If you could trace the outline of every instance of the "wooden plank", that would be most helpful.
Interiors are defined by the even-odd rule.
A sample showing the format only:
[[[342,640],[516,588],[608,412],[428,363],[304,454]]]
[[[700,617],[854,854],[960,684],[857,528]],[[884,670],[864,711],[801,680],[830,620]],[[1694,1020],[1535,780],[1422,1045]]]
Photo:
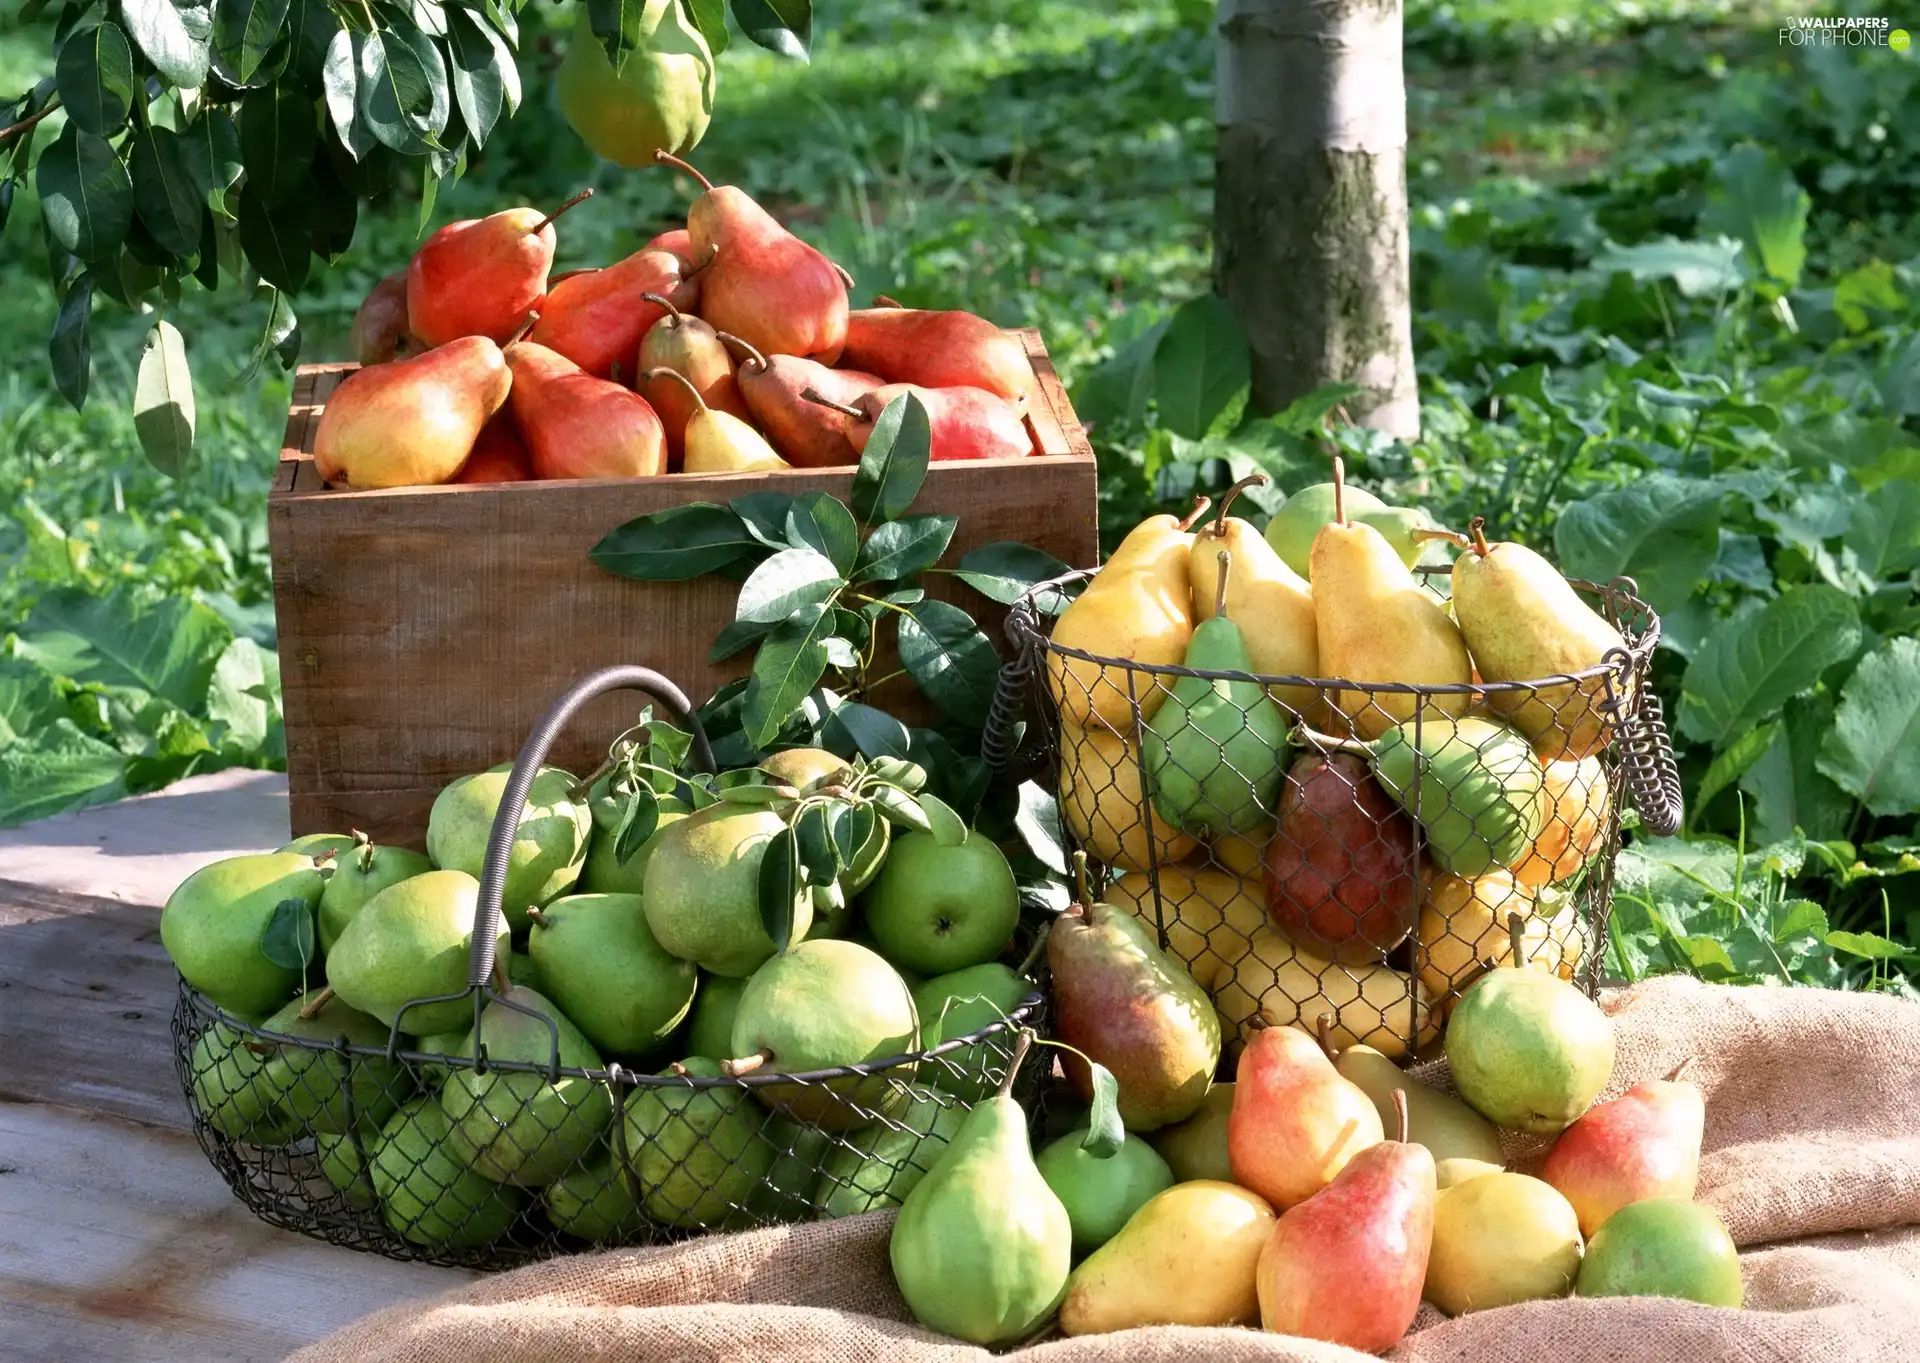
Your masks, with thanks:
[[[1035,374],[1035,399],[1030,405],[1028,419],[1038,438],[1037,447],[1043,456],[1057,455],[1093,459],[1093,452],[1050,359],[1038,330],[1030,328],[1019,332]]]
[[[478,1276],[468,1272],[387,1260],[280,1230],[256,1219],[231,1193],[190,1135],[62,1107],[0,1103],[0,1357],[11,1363],[68,1363],[76,1359],[177,1363],[272,1361],[377,1309],[458,1287]]]
[[[157,908],[59,892],[11,881],[0,881],[0,1099],[16,1103],[54,1103],[100,1111],[163,1127],[186,1130],[189,1118],[175,1072],[169,1027],[178,979],[159,942]]]

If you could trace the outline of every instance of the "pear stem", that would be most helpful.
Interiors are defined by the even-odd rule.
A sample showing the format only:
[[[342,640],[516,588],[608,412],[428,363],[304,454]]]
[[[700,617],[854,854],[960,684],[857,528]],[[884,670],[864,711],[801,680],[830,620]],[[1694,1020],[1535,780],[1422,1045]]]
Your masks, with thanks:
[[[710,410],[698,388],[683,374],[669,367],[661,366],[644,371],[639,377],[650,382],[660,378],[671,377],[687,390],[701,413],[706,413]]]
[[[531,233],[536,235],[550,225],[558,218],[579,204],[594,196],[595,191],[591,186],[581,190],[568,199],[544,218],[536,226]]]
[[[1485,522],[1484,516],[1475,516],[1469,521],[1468,532],[1472,540],[1472,545],[1476,553],[1483,557],[1490,552],[1491,547],[1484,534]]]
[[[1335,522],[1343,526],[1348,525],[1344,500],[1344,465],[1342,459],[1338,454],[1332,457],[1332,480],[1334,492]]]
[[[1025,978],[1033,968],[1046,949],[1053,920],[1050,919],[1044,923],[1036,934],[1035,939],[1015,971],[1016,975]]]
[[[538,321],[540,316],[538,310],[530,310],[527,316],[513,334],[508,338],[507,345],[512,345],[526,338]]]
[[[1311,746],[1324,750],[1341,752],[1363,757],[1372,757],[1373,746],[1361,740],[1336,737],[1319,732],[1304,724],[1297,724],[1290,733],[1291,741],[1297,746]]]
[[[1251,486],[1264,486],[1271,482],[1270,477],[1263,472],[1255,472],[1231,485],[1223,494],[1214,520],[1208,532],[1215,536],[1222,536],[1225,532],[1225,523],[1232,503],[1242,491]]]
[[[1076,898],[1082,905],[1091,906],[1091,899],[1087,867],[1088,859],[1084,850],[1076,850],[1073,855],[1073,872]]]
[[[662,150],[656,150],[654,156],[655,162],[672,166],[688,175],[698,182],[704,192],[711,192],[714,186],[705,176],[685,161]]]
[[[671,1063],[668,1067],[669,1072],[678,1077],[684,1078],[689,1077],[689,1072],[682,1062],[676,1061]]]
[[[1331,1031],[1334,1020],[1334,1014],[1330,1012],[1321,1012],[1316,1019],[1316,1037],[1323,1052],[1330,1062],[1336,1061],[1339,1053],[1332,1039]]]
[[[1410,537],[1417,543],[1439,540],[1447,542],[1464,549],[1470,547],[1472,543],[1468,536],[1460,532],[1439,528],[1416,528],[1410,532]]]
[[[1200,520],[1211,505],[1211,498],[1205,495],[1197,495],[1195,501],[1195,506],[1186,518],[1178,522],[1178,529],[1182,532],[1188,532]]]
[[[544,928],[552,926],[540,906],[529,906],[525,912],[530,922],[537,926]]]
[[[996,1097],[1010,1097],[1012,1087],[1034,1039],[1034,1033],[1031,1028],[1023,1027],[1017,1036],[1006,1074],[999,1084]]]
[[[856,407],[829,399],[809,385],[802,390],[801,397],[806,400],[822,406],[855,420],[867,421],[866,414]]]
[[[730,333],[722,331],[715,334],[723,344],[745,351],[748,357],[746,363],[755,367],[754,372],[763,372],[769,367],[769,363],[764,355],[750,343]]]
[[[314,993],[300,1009],[297,1015],[303,1020],[310,1020],[323,1010],[334,995],[334,990],[330,985]]]
[[[1507,915],[1507,925],[1514,964],[1518,967],[1525,967],[1528,963],[1524,937],[1524,920],[1522,914],[1514,910]]]
[[[883,295],[875,295],[871,302],[871,308],[880,309],[901,309],[905,306],[889,296]]]
[[[1409,1115],[1405,1089],[1397,1088],[1392,1091],[1397,1123],[1397,1143],[1406,1144],[1409,1138]]]
[[[683,316],[678,308],[667,298],[659,294],[651,292],[643,292],[642,298],[664,309],[668,316],[669,326],[678,327],[684,320]]]
[[[856,287],[856,282],[850,272],[836,262],[829,260],[829,264],[839,276],[845,288],[850,291]]]
[[[1231,552],[1222,548],[1218,554],[1219,571],[1214,608],[1214,616],[1224,616],[1224,606],[1231,566]]]
[[[724,1075],[736,1078],[756,1072],[773,1059],[772,1051],[763,1047],[750,1056],[726,1059],[720,1062],[720,1067]]]
[[[335,861],[338,854],[338,848],[328,848],[313,855],[311,859],[316,868],[326,865]]]
[[[1665,1077],[1665,1082],[1681,1082],[1685,1073],[1694,1063],[1697,1057],[1691,1055],[1684,1059],[1669,1073]]]

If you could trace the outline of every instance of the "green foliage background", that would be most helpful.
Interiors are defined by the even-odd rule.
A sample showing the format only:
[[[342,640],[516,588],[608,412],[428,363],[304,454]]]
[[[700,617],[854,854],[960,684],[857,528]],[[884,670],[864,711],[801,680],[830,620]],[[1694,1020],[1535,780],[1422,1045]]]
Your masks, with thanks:
[[[1106,531],[1262,467],[1283,491],[1322,479],[1331,447],[1368,486],[1456,525],[1484,513],[1493,532],[1550,548],[1575,575],[1632,574],[1666,622],[1656,678],[1674,724],[1690,805],[1685,838],[1638,841],[1621,861],[1612,971],[1689,968],[1709,977],[1904,987],[1920,925],[1920,222],[1920,53],[1781,46],[1775,16],[1756,5],[1669,0],[1627,8],[1585,0],[1410,2],[1406,11],[1416,335],[1425,402],[1423,439],[1410,447],[1326,423],[1336,392],[1268,421],[1244,418],[1245,350],[1206,292],[1212,146],[1210,5],[1180,0],[1085,6],[1060,0],[871,0],[817,6],[810,68],[735,42],[721,59],[718,110],[696,164],[750,189],[853,270],[861,290],[1041,327],[1101,453]],[[92,402],[78,415],[55,392],[46,347],[58,304],[46,280],[38,201],[22,188],[0,247],[0,825],[158,785],[193,771],[283,760],[262,503],[289,391],[277,361],[246,377],[269,322],[263,301],[227,282],[213,295],[189,285],[165,311],[192,354],[199,432],[185,477],[165,480],[142,461],[131,411],[145,318],[102,302],[95,313]],[[432,225],[522,201],[553,205],[587,182],[601,195],[567,218],[556,269],[601,262],[634,248],[684,211],[670,177],[600,165],[560,122],[550,83],[572,10],[543,4],[521,12],[523,106],[432,205]],[[403,174],[297,300],[306,358],[340,354],[353,307],[418,239],[422,185]],[[0,92],[50,76],[51,18],[0,26]]]

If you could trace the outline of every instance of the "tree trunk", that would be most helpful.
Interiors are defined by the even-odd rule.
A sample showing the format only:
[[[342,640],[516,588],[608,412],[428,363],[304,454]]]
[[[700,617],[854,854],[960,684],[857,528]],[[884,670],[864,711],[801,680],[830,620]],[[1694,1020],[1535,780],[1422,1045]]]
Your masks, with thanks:
[[[1323,384],[1346,381],[1366,390],[1346,405],[1357,423],[1410,439],[1418,436],[1419,410],[1411,337],[1405,161],[1406,131],[1401,0],[1220,0],[1217,35],[1217,168],[1214,236],[1216,287],[1242,322],[1252,351],[1252,405],[1270,413]]]

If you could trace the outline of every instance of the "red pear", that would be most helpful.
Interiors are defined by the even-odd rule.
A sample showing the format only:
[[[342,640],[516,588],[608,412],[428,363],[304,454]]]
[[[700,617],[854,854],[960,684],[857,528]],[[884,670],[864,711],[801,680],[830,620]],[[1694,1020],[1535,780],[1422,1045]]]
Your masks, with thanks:
[[[541,479],[652,476],[666,471],[666,447],[660,420],[644,398],[617,383],[594,377],[563,356],[539,344],[522,340],[507,347],[506,360],[513,373],[513,415],[528,449],[534,476]]]
[[[702,263],[693,246],[690,234],[685,228],[666,231],[646,243],[642,250],[664,250],[683,260],[685,274],[692,274]]]
[[[360,369],[350,375],[329,395],[313,439],[316,470],[327,483],[363,489],[438,484],[453,478],[467,460],[483,427],[506,401],[513,380],[498,346],[484,337],[465,337],[412,358]]]
[[[1418,1311],[1432,1243],[1436,1190],[1435,1163],[1425,1146],[1407,1142],[1403,1109],[1398,1140],[1382,1141],[1359,1153],[1326,1188],[1280,1215],[1256,1267],[1262,1326],[1269,1331],[1325,1341],[1368,1353],[1384,1353],[1404,1336]]]
[[[708,322],[678,309],[671,300],[650,293],[647,300],[665,308],[665,314],[648,329],[639,342],[634,386],[654,407],[663,422],[672,467],[678,468],[683,457],[685,429],[700,405],[750,421],[752,416],[739,392],[732,355]],[[663,375],[649,379],[648,373],[664,369],[677,374],[692,386],[693,394],[678,382]]]
[[[1638,1083],[1619,1098],[1592,1108],[1563,1131],[1542,1165],[1539,1177],[1559,1191],[1575,1209],[1582,1234],[1590,1239],[1613,1213],[1628,1204],[1650,1198],[1693,1199],[1704,1127],[1704,1101],[1699,1089],[1676,1072],[1669,1078]]]
[[[926,388],[910,384],[889,384],[869,391],[850,403],[835,403],[819,388],[808,399],[830,407],[855,421],[847,434],[856,451],[863,451],[875,421],[893,399],[909,391],[917,396],[928,410],[932,461],[951,461],[1028,456],[1034,452],[1032,442],[1017,405],[982,389],[967,387]]]
[[[601,270],[575,272],[553,285],[538,305],[539,315],[526,339],[562,354],[594,377],[631,383],[635,354],[642,336],[672,307],[691,308],[698,295],[698,280],[687,278],[682,260],[671,252],[645,249]]]
[[[368,366],[412,356],[425,349],[408,331],[407,271],[401,270],[387,276],[374,286],[357,310],[351,326],[349,344],[359,365]]]
[[[463,336],[484,336],[502,345],[518,331],[546,291],[555,248],[554,219],[593,193],[586,189],[548,216],[528,207],[505,210],[483,219],[457,221],[438,230],[418,249],[408,268],[407,296],[410,333],[426,346],[439,346]]]
[[[865,416],[848,405],[864,394],[882,387],[879,377],[851,370],[833,369],[812,360],[784,354],[763,355],[757,348],[731,333],[719,332],[719,339],[744,355],[736,375],[737,388],[753,420],[781,456],[796,467],[824,467],[857,464],[860,454],[851,434]],[[830,400],[825,404],[804,397],[808,391]]]
[[[1371,963],[1404,939],[1415,923],[1419,900],[1415,830],[1407,815],[1373,778],[1364,760],[1341,752],[1325,755],[1309,752],[1295,759],[1288,771],[1278,804],[1275,830],[1266,850],[1266,894],[1271,918],[1293,941],[1331,960],[1347,964]]]
[[[919,385],[930,388],[968,387],[982,389],[1012,401],[1027,398],[1035,375],[1020,340],[985,319],[965,311],[936,311],[887,306],[850,312],[840,365],[879,374],[890,383]]]
[[[529,455],[509,412],[504,411],[492,418],[480,433],[466,462],[452,482],[463,484],[529,481],[533,476]]]
[[[1234,1181],[1281,1209],[1297,1205],[1327,1186],[1358,1154],[1382,1141],[1383,1130],[1378,1112],[1366,1092],[1339,1074],[1316,1039],[1292,1026],[1270,1026],[1254,1032],[1238,1060],[1234,1100],[1228,1119],[1227,1146]]]

